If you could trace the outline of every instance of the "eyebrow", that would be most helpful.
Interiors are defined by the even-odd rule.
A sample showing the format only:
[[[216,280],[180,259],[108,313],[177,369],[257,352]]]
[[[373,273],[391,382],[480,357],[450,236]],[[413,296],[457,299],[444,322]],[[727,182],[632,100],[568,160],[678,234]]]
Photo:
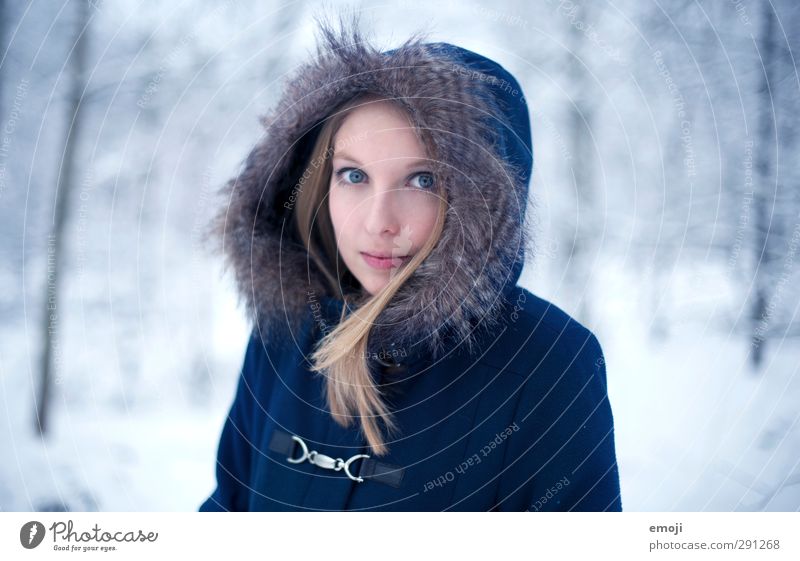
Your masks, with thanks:
[[[363,165],[360,161],[345,153],[338,153],[334,152],[333,158],[338,158],[347,160],[357,164],[358,165]],[[430,165],[431,160],[428,158],[418,158],[408,162],[409,167],[422,164]]]

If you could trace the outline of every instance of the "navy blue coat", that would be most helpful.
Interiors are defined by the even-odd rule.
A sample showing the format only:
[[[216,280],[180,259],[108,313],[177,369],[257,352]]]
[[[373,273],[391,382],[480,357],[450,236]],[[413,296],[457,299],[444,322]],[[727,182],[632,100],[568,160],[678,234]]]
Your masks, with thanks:
[[[526,101],[516,80],[497,63],[470,51],[444,43],[409,43],[394,51],[377,52],[355,34],[352,41],[326,31],[327,50],[295,74],[275,111],[263,120],[268,132],[249,156],[242,173],[227,185],[230,204],[219,217],[225,252],[254,322],[234,400],[219,439],[215,491],[199,506],[201,511],[287,510],[518,511],[619,511],[621,502],[613,423],[602,347],[593,333],[559,308],[517,285],[528,242],[524,220],[529,176],[532,169],[532,146]],[[389,454],[377,458],[370,451],[357,423],[346,429],[334,422],[324,396],[322,376],[310,372],[308,358],[316,343],[338,320],[344,301],[330,293],[289,228],[295,184],[320,122],[334,106],[362,91],[377,91],[401,103],[425,132],[439,159],[459,168],[470,181],[446,180],[451,211],[440,244],[401,288],[370,333],[368,363],[401,431],[387,442]],[[386,349],[403,349],[403,354],[387,361]]]
[[[322,398],[322,377],[311,375],[305,362],[315,331],[313,317],[305,325],[296,347],[266,348],[256,329],[250,339],[234,401],[223,429],[218,454],[216,491],[200,506],[201,511],[289,510],[506,511],[621,511],[620,487],[615,452],[612,411],[608,400],[605,363],[597,337],[557,307],[519,287],[508,325],[480,353],[471,355],[457,349],[433,368],[422,358],[410,363],[391,401],[405,436],[390,444],[391,453],[380,461],[404,468],[399,486],[377,481],[355,482],[343,474],[307,463],[289,464],[286,454],[270,450],[269,443],[276,428],[301,436],[314,449],[335,458],[369,453],[357,429],[344,429],[332,421]]]

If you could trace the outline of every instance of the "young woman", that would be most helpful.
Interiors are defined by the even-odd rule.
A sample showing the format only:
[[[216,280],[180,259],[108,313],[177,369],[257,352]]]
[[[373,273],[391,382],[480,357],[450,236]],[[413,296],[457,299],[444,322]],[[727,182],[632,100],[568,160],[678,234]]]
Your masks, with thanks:
[[[253,327],[233,405],[222,429],[216,470],[217,486],[199,510],[320,510],[619,511],[621,504],[612,419],[602,349],[594,334],[560,309],[516,285],[529,244],[524,218],[533,159],[527,105],[517,81],[495,61],[448,43],[427,43],[417,34],[395,50],[380,52],[365,42],[356,25],[336,32],[323,22],[317,56],[292,75],[275,110],[263,120],[267,135],[252,150],[240,175],[225,186],[228,202],[213,226],[253,319]]]

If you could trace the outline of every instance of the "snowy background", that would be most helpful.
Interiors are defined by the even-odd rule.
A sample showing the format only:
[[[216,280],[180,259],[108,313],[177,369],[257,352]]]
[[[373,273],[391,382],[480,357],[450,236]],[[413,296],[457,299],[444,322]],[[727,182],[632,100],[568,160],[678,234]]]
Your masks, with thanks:
[[[521,81],[531,111],[535,156],[532,186],[538,253],[526,265],[520,284],[568,311],[596,332],[605,350],[625,510],[800,510],[800,282],[800,167],[800,80],[796,66],[800,10],[792,0],[615,2],[519,1],[505,2],[355,2],[378,45],[389,49],[418,28],[499,61]],[[216,445],[234,392],[249,330],[228,276],[200,242],[199,233],[216,205],[215,191],[239,166],[260,133],[258,118],[278,96],[281,77],[312,52],[315,12],[333,13],[332,3],[240,0],[0,2],[0,510],[194,511],[213,489]]]

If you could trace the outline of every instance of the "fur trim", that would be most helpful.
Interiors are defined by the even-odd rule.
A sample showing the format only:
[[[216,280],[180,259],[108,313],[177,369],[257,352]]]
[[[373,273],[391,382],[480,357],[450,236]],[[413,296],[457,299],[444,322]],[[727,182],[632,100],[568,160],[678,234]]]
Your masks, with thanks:
[[[360,93],[373,92],[399,101],[420,128],[429,132],[435,177],[446,186],[449,205],[440,242],[383,311],[371,332],[370,349],[377,350],[387,345],[422,348],[437,358],[451,335],[471,349],[480,331],[478,325],[490,330],[502,320],[505,295],[515,284],[530,245],[524,220],[527,197],[527,172],[512,164],[502,148],[505,136],[515,129],[486,81],[477,79],[466,66],[441,52],[443,43],[425,43],[419,33],[391,52],[380,52],[366,42],[357,27],[336,32],[322,22],[316,56],[298,69],[285,83],[283,95],[272,111],[260,119],[267,131],[249,155],[241,173],[222,188],[227,204],[212,225],[229,265],[233,267],[239,291],[255,324],[261,327],[283,325],[295,331],[311,308],[309,294],[319,300],[330,296],[323,279],[290,228],[289,213],[284,206],[303,171],[314,130],[336,107]]]

